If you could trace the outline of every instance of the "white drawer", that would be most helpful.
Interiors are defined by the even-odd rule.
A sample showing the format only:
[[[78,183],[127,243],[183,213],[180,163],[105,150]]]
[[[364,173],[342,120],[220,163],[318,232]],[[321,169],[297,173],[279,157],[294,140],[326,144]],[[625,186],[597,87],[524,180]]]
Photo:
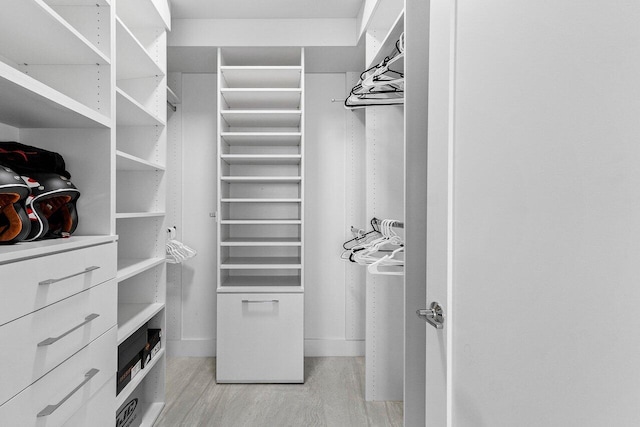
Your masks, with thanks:
[[[109,381],[113,385],[114,373],[117,365],[115,347],[117,331],[115,326],[95,341],[9,401],[0,407],[0,418],[2,425],[26,427],[55,427],[63,425],[74,414],[83,407],[85,403]],[[115,407],[112,407],[111,418],[112,422],[115,412]],[[108,404],[114,405],[113,395]],[[93,422],[85,425],[97,425]]]
[[[291,383],[304,381],[304,371],[303,326],[304,316],[303,305],[304,297],[303,293],[289,294],[242,294],[218,293],[217,298],[217,382],[276,382]]]
[[[49,256],[33,258],[2,265],[0,265],[0,274],[2,278],[0,282],[0,325],[10,321],[89,288],[105,281],[116,277],[117,269],[117,247],[115,243],[110,243],[54,254]]]
[[[105,283],[58,302],[0,327],[0,400],[0,404],[5,402],[115,325],[117,321],[117,285],[114,279]],[[116,344],[114,340],[111,352],[115,353]]]
[[[114,423],[115,415],[114,397],[116,388],[115,383],[115,377],[113,377],[76,412],[64,425],[66,427],[84,427],[88,426],[95,427],[113,427]]]

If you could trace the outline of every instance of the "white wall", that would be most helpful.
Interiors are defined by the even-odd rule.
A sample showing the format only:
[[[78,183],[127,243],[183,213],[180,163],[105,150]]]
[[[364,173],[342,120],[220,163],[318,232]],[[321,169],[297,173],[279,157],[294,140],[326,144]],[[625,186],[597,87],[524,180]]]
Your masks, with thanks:
[[[357,152],[364,149],[364,125],[361,114],[345,110],[340,102],[331,102],[331,98],[342,99],[348,89],[344,73],[306,74],[306,158],[305,219],[306,223],[305,250],[306,264],[305,289],[305,356],[341,356],[364,355],[364,275],[358,270],[363,268],[340,261],[341,245],[349,236],[350,226],[365,227],[363,185],[365,178],[360,172],[365,159]],[[216,304],[215,288],[216,253],[215,219],[209,215],[215,208],[216,155],[215,151],[216,131],[216,76],[212,74],[172,74],[169,80],[173,89],[179,87],[182,103],[169,120],[169,164],[178,166],[182,173],[172,177],[169,190],[175,196],[169,198],[168,225],[178,225],[178,238],[198,251],[198,255],[181,266],[169,266],[168,301],[168,350],[170,355],[215,356]]]
[[[201,356],[211,356],[215,354],[216,284],[216,227],[215,218],[209,215],[215,211],[216,191],[216,121],[216,74],[183,74],[182,78],[174,77],[180,84],[182,104],[178,105],[178,110],[169,122],[169,161],[178,164],[182,174],[176,177],[170,185],[178,185],[175,179],[180,180],[178,195],[182,199],[168,198],[169,212],[177,216],[171,219],[178,227],[178,237],[186,244],[198,251],[198,255],[181,266],[169,266],[168,317],[167,326],[170,339],[168,347],[170,355]],[[181,135],[174,135],[174,126],[181,126]],[[170,158],[177,155],[182,159]],[[179,203],[177,209],[173,203]]]

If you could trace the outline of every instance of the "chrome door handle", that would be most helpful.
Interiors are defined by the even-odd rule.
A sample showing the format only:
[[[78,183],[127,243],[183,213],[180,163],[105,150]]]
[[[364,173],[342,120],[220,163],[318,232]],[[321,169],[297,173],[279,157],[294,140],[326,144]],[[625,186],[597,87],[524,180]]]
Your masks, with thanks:
[[[442,307],[440,305],[438,302],[432,302],[429,309],[420,309],[416,311],[417,316],[423,319],[428,323],[433,326],[437,329],[443,329],[445,319]]]
[[[45,417],[51,415],[75,393],[94,377],[99,371],[98,369],[94,368],[88,371],[85,375],[85,378],[82,383],[75,388],[69,393],[60,401],[56,404],[47,406],[37,414],[37,417]]]
[[[86,268],[83,271],[66,276],[61,278],[53,279],[49,279],[39,282],[39,285],[48,285],[62,281],[73,277],[85,274],[94,270],[96,270],[100,268],[99,266],[91,266]]]
[[[87,316],[86,316],[83,322],[64,333],[56,337],[50,337],[44,340],[37,344],[38,347],[48,346],[54,343],[76,330],[90,322],[99,317],[99,314],[93,313]]]

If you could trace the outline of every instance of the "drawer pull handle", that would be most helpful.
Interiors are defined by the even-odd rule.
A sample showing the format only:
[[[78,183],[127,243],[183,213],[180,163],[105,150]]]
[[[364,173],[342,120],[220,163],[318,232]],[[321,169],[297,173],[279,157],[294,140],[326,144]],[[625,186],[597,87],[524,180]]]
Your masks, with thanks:
[[[86,316],[84,321],[61,335],[57,337],[50,337],[44,340],[37,344],[38,347],[48,346],[56,342],[62,338],[66,336],[97,318],[99,317],[99,314],[93,313],[87,316]]]
[[[49,279],[39,282],[39,285],[48,285],[62,281],[76,276],[82,275],[100,268],[99,266],[92,266],[85,268],[83,271],[60,278],[54,279]]]
[[[248,303],[246,304],[253,303],[279,303],[279,300],[275,299],[271,299],[273,300],[242,300],[242,303]]]
[[[47,406],[37,414],[37,417],[44,417],[48,416],[52,414],[74,394],[93,378],[99,371],[98,369],[92,368],[85,374],[85,378],[82,383],[75,388],[61,400],[61,401],[54,405],[49,405]]]

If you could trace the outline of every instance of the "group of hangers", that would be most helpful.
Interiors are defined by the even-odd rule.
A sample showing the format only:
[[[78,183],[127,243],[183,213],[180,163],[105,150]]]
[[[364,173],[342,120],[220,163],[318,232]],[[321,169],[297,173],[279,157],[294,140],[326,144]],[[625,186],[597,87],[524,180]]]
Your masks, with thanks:
[[[176,240],[175,241],[175,236],[176,228],[174,227],[168,228],[169,238],[166,244],[166,258],[168,263],[175,264],[180,263],[184,261],[197,255],[197,252],[193,249]]]
[[[404,34],[403,32],[395,45],[395,51],[388,56],[380,63],[366,70],[360,75],[360,79],[357,85],[353,87],[349,96],[344,102],[345,108],[350,109],[362,108],[367,106],[380,105],[400,105],[404,104],[404,71],[397,71],[397,65],[401,65],[401,69],[404,70],[403,63],[395,64],[400,61],[404,61]]]
[[[404,240],[392,229],[400,222],[390,219],[379,220],[373,217],[371,224],[373,230],[365,233],[359,230],[354,238],[344,243],[341,258],[356,263],[367,266],[369,272],[373,274],[390,275],[404,275]]]

